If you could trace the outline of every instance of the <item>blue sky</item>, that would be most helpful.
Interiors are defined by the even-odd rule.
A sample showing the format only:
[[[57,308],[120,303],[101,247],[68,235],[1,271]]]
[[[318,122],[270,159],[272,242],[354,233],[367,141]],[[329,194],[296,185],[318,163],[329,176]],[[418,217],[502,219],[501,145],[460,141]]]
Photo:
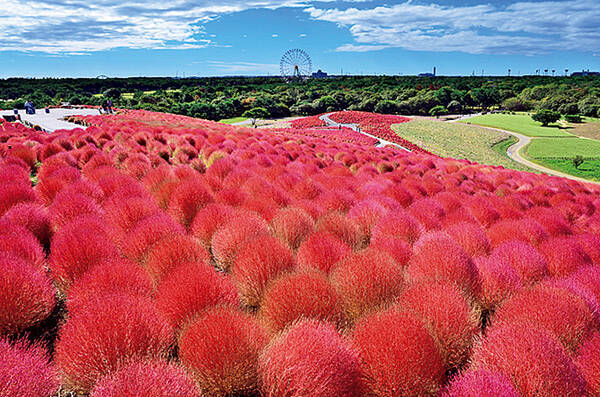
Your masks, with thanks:
[[[0,78],[15,76],[34,77],[92,77],[102,74],[110,76],[161,76],[278,75],[280,56],[289,48],[302,48],[312,56],[313,68],[337,74],[343,69],[345,74],[414,74],[429,71],[436,65],[439,74],[449,75],[482,74],[506,74],[509,67],[514,75],[534,73],[536,69],[553,69],[562,74],[565,70],[600,69],[600,8],[597,0],[517,1],[497,0],[429,1],[421,0],[389,2],[362,0],[330,1],[286,0],[225,0],[218,2],[206,0],[75,0],[31,1],[3,0],[3,10],[19,10],[0,15]]]

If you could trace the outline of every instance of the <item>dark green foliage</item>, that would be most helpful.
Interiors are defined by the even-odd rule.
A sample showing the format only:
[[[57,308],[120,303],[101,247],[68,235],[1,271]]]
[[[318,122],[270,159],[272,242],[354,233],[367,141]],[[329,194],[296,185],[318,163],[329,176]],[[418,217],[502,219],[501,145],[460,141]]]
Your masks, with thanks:
[[[573,160],[573,164],[577,170],[582,164],[583,164],[584,160],[583,156],[579,155],[577,155]]]
[[[561,117],[560,113],[556,111],[548,109],[541,109],[535,113],[531,116],[534,121],[540,122],[543,126],[547,126],[551,123],[558,121]]]

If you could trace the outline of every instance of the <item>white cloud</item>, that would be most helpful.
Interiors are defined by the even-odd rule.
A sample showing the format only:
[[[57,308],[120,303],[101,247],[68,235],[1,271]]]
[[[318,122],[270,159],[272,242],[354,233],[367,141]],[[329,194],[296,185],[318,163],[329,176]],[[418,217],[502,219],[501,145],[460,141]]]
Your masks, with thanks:
[[[274,38],[278,38],[280,36],[277,34],[272,34],[273,39]]]
[[[352,51],[356,52],[373,51],[391,47],[397,47],[411,50],[438,51],[457,51],[476,54],[516,54],[535,55],[561,50],[571,50],[587,52],[596,52],[600,50],[600,30],[598,26],[600,11],[596,0],[569,0],[565,1],[519,2],[505,7],[488,4],[473,6],[442,6],[434,4],[423,5],[408,1],[401,4],[371,8],[325,9],[310,7],[304,10],[315,20],[332,22],[349,29],[356,42],[339,46],[336,51]]]
[[[300,33],[298,37],[303,38],[307,37],[307,34],[302,33],[301,35]]]
[[[191,39],[204,33],[202,24],[224,14],[238,12],[252,8],[307,7],[307,0],[228,0],[217,2],[206,0],[132,0],[128,2],[121,0],[55,0],[51,1],[31,0],[25,3],[17,0],[2,0],[2,10],[13,10],[0,16],[0,50],[39,51],[54,54],[99,51],[122,47],[130,48],[177,49],[202,48],[214,44],[209,40],[203,40],[193,43]]]
[[[277,74],[279,73],[279,65],[277,64],[264,63],[246,62],[227,62],[214,60],[212,61],[198,62],[198,63],[207,65],[210,69],[215,70],[222,74],[254,74],[258,75]]]

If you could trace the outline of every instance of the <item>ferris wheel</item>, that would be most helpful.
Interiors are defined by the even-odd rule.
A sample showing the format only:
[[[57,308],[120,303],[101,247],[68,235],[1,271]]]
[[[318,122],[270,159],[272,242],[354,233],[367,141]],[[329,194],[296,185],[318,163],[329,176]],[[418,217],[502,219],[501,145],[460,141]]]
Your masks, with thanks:
[[[282,77],[289,79],[301,79],[310,76],[312,71],[312,62],[310,56],[304,51],[300,49],[291,49],[286,51],[282,57],[280,63],[280,69]]]

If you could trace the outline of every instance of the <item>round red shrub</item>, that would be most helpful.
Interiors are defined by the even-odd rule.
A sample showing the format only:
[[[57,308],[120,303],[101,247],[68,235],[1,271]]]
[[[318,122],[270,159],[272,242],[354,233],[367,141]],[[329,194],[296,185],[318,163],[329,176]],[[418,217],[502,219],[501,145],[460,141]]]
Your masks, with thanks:
[[[289,328],[274,338],[260,356],[259,369],[264,395],[273,397],[278,396],[301,396],[330,397],[361,396],[360,366],[357,353],[349,343],[339,335],[332,325],[311,320],[306,320]]]
[[[205,182],[201,177],[194,177],[181,182],[173,191],[170,198],[167,210],[170,215],[180,223],[187,228],[192,224],[197,212],[208,204],[214,201],[212,195]]]
[[[570,236],[568,237],[558,237],[550,238],[539,246],[539,251],[545,256],[550,274],[551,276],[556,277],[566,276],[572,273],[581,267],[590,266],[592,263],[589,257],[579,244],[576,237]]]
[[[594,264],[600,266],[600,236],[590,233],[579,235],[578,234],[577,239],[579,245],[585,252],[589,257]]]
[[[479,344],[475,346],[471,360],[471,370],[486,370],[502,374],[511,379],[514,385],[523,397],[541,396],[585,396],[585,381],[567,352],[561,345],[550,333],[525,323],[493,327],[486,333],[486,337]]]
[[[170,217],[160,212],[146,217],[141,220],[126,234],[122,243],[122,251],[125,256],[134,261],[139,262],[143,262],[150,248],[159,241],[172,234],[183,234],[184,231],[181,225],[176,222]]]
[[[49,212],[54,231],[68,223],[79,216],[88,215],[94,216],[99,218],[102,217],[102,211],[99,205],[91,198],[82,194],[64,194],[61,191],[55,198],[49,208]]]
[[[231,271],[232,280],[237,288],[241,302],[250,307],[258,307],[268,282],[285,272],[291,271],[295,265],[295,260],[292,251],[280,241],[274,237],[268,236],[263,236],[245,242],[239,249]]]
[[[512,219],[499,221],[491,226],[487,231],[488,236],[494,248],[505,242],[515,240],[522,241],[537,246],[548,238],[550,236],[538,221],[529,218],[514,220]]]
[[[541,224],[551,237],[552,236],[567,235],[572,234],[572,230],[568,220],[559,210],[551,208],[541,207],[533,207],[528,213],[531,217]]]
[[[9,185],[13,186],[17,185],[26,188],[31,188],[31,183],[29,171],[17,165],[9,165],[0,163],[0,180],[2,180],[4,185],[9,186]]]
[[[454,285],[425,283],[412,286],[406,289],[399,297],[398,303],[402,310],[410,312],[415,318],[419,318],[435,340],[447,369],[460,368],[469,358],[473,341],[479,332],[479,313],[472,309],[468,301]]]
[[[527,285],[535,284],[550,275],[545,258],[533,247],[529,244],[519,241],[509,241],[494,249],[490,256],[491,259],[510,266],[517,271],[523,283]]]
[[[488,228],[501,217],[499,213],[489,199],[485,197],[476,197],[468,200],[465,204],[466,208],[468,208],[471,213],[483,227]]]
[[[440,229],[442,225],[441,221],[446,215],[445,211],[442,205],[434,199],[430,198],[424,198],[414,202],[409,208],[408,212],[424,226],[427,230]]]
[[[469,256],[460,245],[447,234],[440,232],[434,232],[424,235],[414,246],[414,252],[407,270],[407,279],[411,282],[443,282],[454,283],[461,289],[468,293],[477,295],[479,284],[477,270]]]
[[[275,333],[281,331],[288,326],[301,319],[313,319],[328,322],[341,329],[345,325],[345,321],[340,298],[325,275],[317,271],[307,271],[303,272],[286,274],[270,283],[266,290],[259,311],[259,316],[268,329]]]
[[[111,258],[96,264],[74,283],[69,292],[66,303],[67,309],[69,313],[73,313],[79,310],[86,310],[88,302],[92,301],[99,296],[109,294],[126,294],[134,296],[142,296],[151,297],[153,290],[153,286],[151,281],[144,270],[136,264],[120,258]]]
[[[314,221],[310,215],[300,208],[294,207],[288,207],[280,210],[271,221],[271,225],[274,235],[290,247],[291,249],[296,250],[300,245],[314,230]]]
[[[73,282],[94,265],[103,261],[118,257],[119,253],[116,248],[110,240],[110,236],[104,223],[101,219],[90,216],[77,218],[59,229],[52,240],[49,267],[53,278],[60,288],[67,290]]]
[[[501,262],[491,258],[481,257],[476,257],[474,262],[479,274],[480,282],[480,290],[478,300],[483,310],[491,310],[521,289],[523,285],[521,278],[514,268],[505,262]]]
[[[190,264],[180,266],[163,279],[156,292],[156,304],[158,308],[170,322],[174,328],[181,328],[197,315],[210,308],[217,305],[228,305],[233,306],[240,305],[236,290],[229,277],[219,273],[213,268],[205,264]]]
[[[48,317],[56,305],[55,291],[50,280],[43,270],[36,268],[17,257],[4,253],[0,253],[0,335],[10,335],[19,333],[24,330],[37,324]]]
[[[198,242],[193,238],[189,236],[181,234],[170,234],[156,243],[149,249],[147,257],[143,265],[147,273],[153,282],[157,284],[168,274],[178,267],[184,264],[195,264],[210,265],[210,256],[207,250]]]
[[[45,255],[39,241],[35,237],[30,231],[16,224],[11,223],[7,218],[0,218],[0,253],[4,252],[18,257],[37,268],[42,269],[45,262]]]
[[[67,390],[88,394],[99,379],[134,361],[146,359],[157,359],[166,358],[173,340],[173,333],[166,320],[162,318],[150,300],[145,297],[135,297],[127,295],[106,295],[88,304],[87,310],[78,311],[66,321],[59,330],[58,340],[55,347],[55,362],[59,369],[63,384]]]
[[[212,237],[217,228],[227,221],[230,215],[234,213],[234,208],[227,205],[212,203],[198,210],[190,228],[190,232],[206,249],[210,249]]]
[[[9,210],[14,206],[21,203],[30,203],[36,201],[36,196],[34,191],[30,186],[15,184],[8,184],[3,182],[0,186],[0,216],[4,215]]]
[[[200,395],[200,392],[190,377],[183,369],[176,365],[160,360],[154,360],[150,361],[144,361],[134,362],[101,379],[92,390],[90,397],[121,397],[125,396],[148,397],[190,397]]]
[[[227,307],[216,307],[201,315],[184,328],[179,339],[179,353],[182,363],[189,369],[203,393],[213,396],[225,396],[256,393],[258,389],[258,361],[259,353],[268,341],[266,331],[260,327],[254,317],[235,308]]]
[[[123,201],[121,200],[116,201],[110,200],[104,204],[104,215],[108,223],[126,234],[128,232],[134,227],[143,219],[160,213],[160,209],[154,201],[148,198],[134,197]]]
[[[350,247],[354,249],[358,248],[366,242],[366,235],[361,234],[360,230],[356,224],[346,216],[340,213],[333,212],[323,216],[318,221],[316,225],[316,230],[322,232],[331,234]]]
[[[499,306],[492,320],[494,324],[508,324],[518,322],[524,322],[549,331],[571,351],[575,351],[586,337],[600,325],[597,318],[583,299],[568,290],[547,285],[539,285],[529,289],[523,290]]]
[[[51,234],[50,218],[47,209],[42,205],[34,203],[22,203],[14,206],[8,211],[5,214],[3,218],[10,223],[21,226],[30,231],[38,240],[41,244],[45,246],[49,245]]]
[[[227,271],[229,270],[234,260],[238,250],[246,241],[261,237],[268,235],[268,225],[264,219],[254,213],[248,212],[241,212],[234,215],[225,223],[218,228],[213,235],[211,247],[214,258],[220,269]]]
[[[443,230],[448,234],[457,242],[462,246],[466,253],[472,257],[475,257],[481,255],[488,255],[491,250],[491,245],[490,241],[481,227],[475,224],[466,222],[460,222],[447,227]]]
[[[379,220],[388,213],[388,210],[380,203],[374,200],[365,200],[358,203],[351,208],[347,216],[358,226],[361,235],[364,239],[364,245],[368,245],[370,241],[372,230]]]
[[[583,375],[587,383],[588,396],[593,396],[600,395],[600,332],[595,332],[581,347],[577,353],[576,364]]]
[[[345,244],[331,234],[322,232],[315,232],[308,237],[300,246],[298,249],[296,258],[299,268],[308,269],[316,269],[328,273],[334,264],[351,253],[351,249]]]
[[[445,391],[443,392],[442,397],[521,397],[521,395],[513,385],[508,377],[501,374],[483,370],[477,370],[473,371],[468,371],[455,377]]]
[[[372,233],[371,243],[375,243],[378,238],[391,236],[403,239],[412,245],[421,235],[423,231],[423,228],[415,218],[405,212],[397,211],[392,214],[381,218],[374,227]]]
[[[385,311],[373,313],[362,318],[356,325],[352,334],[354,345],[359,349],[363,377],[367,395],[378,396],[392,396],[396,395],[405,396],[435,395],[440,388],[445,379],[444,363],[433,339],[419,320],[408,313],[402,313],[396,308],[392,308]]]
[[[37,345],[32,345],[22,339],[12,343],[7,340],[1,338],[0,343],[0,389],[3,396],[51,397],[57,394],[59,388],[59,384],[56,372],[54,368],[50,363],[49,353],[42,347]]]
[[[396,264],[390,255],[373,249],[368,249],[354,254],[341,261],[334,266],[330,276],[332,284],[341,298],[344,311],[348,320],[353,322],[369,311],[391,302],[396,298],[405,287],[403,268]]]

